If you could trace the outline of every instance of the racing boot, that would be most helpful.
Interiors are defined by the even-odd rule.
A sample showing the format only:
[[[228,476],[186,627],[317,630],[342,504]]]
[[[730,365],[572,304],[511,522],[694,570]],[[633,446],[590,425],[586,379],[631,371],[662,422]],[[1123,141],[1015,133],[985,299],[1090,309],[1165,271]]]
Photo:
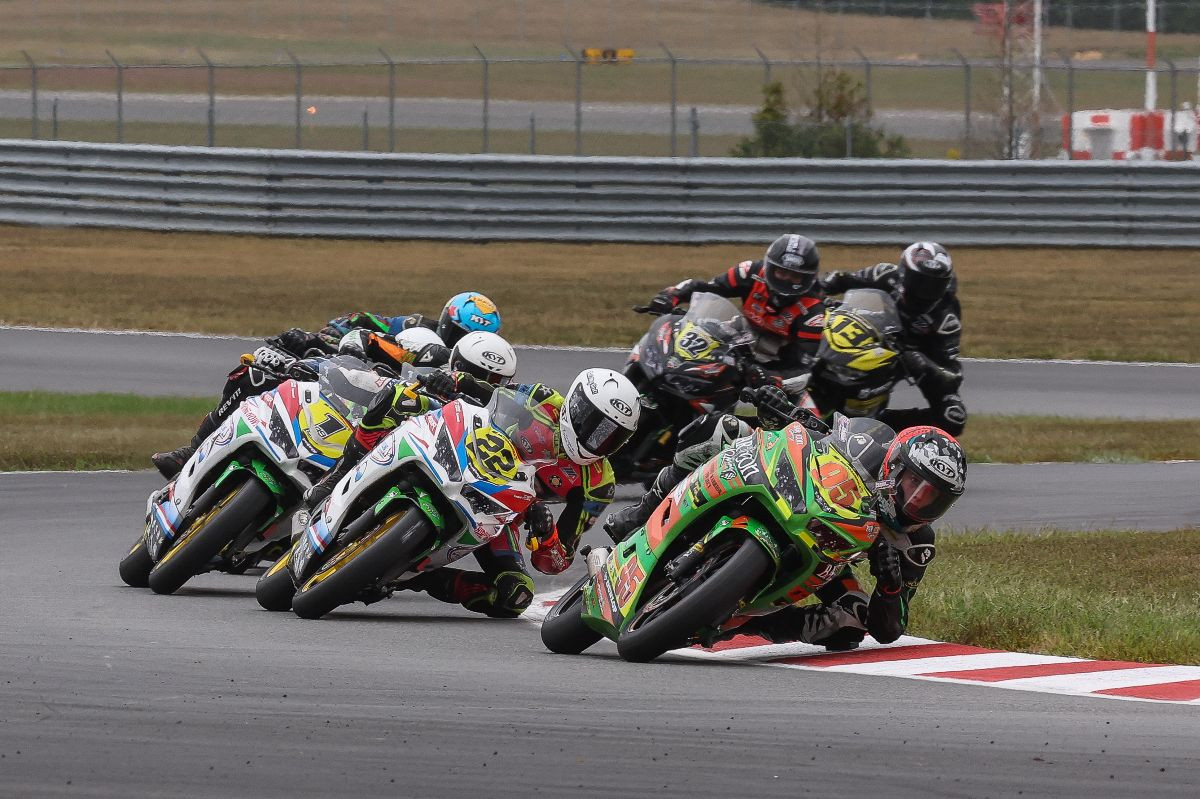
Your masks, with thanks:
[[[654,482],[646,493],[634,504],[608,515],[603,526],[605,531],[614,543],[620,544],[632,533],[647,521],[669,491],[689,473],[685,470],[673,464],[663,468],[656,477]]]
[[[367,451],[357,437],[352,436],[345,445],[342,456],[335,464],[331,470],[306,492],[303,499],[306,509],[311,512],[324,503],[328,499],[337,483],[357,465]]]
[[[156,468],[165,479],[172,480],[181,472],[183,467],[207,437],[215,431],[220,423],[214,412],[209,412],[202,419],[196,433],[189,444],[167,452],[154,453],[151,457],[152,462]]]

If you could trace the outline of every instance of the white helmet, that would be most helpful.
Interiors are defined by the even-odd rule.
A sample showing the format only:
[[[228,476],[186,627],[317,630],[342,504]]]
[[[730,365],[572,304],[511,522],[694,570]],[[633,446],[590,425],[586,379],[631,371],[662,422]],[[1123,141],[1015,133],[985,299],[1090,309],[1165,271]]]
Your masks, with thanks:
[[[455,344],[450,357],[450,370],[463,372],[496,385],[504,385],[511,381],[516,371],[516,354],[512,346],[504,339],[495,333],[483,331],[473,331],[465,335]]]
[[[366,359],[366,349],[369,337],[369,331],[362,329],[354,329],[345,334],[339,341],[338,348],[338,353],[344,355],[351,355],[362,359]]]
[[[612,369],[592,368],[581,372],[568,389],[560,415],[561,440],[563,448],[570,459],[583,466],[613,454],[634,434],[640,415],[640,398],[637,390],[628,378]]]
[[[409,351],[420,351],[422,347],[432,344],[436,344],[440,346],[445,346],[443,339],[434,331],[424,326],[415,326],[402,330],[395,334],[396,341],[400,346]]]

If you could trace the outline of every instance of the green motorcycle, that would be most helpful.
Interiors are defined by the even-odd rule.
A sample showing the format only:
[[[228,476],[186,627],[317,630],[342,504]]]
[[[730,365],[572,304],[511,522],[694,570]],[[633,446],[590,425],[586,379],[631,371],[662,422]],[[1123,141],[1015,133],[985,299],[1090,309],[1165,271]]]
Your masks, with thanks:
[[[561,596],[541,626],[542,641],[552,652],[577,655],[604,637],[614,640],[623,660],[646,663],[670,650],[713,637],[734,617],[763,615],[800,601],[834,577],[848,563],[862,558],[881,531],[875,517],[874,476],[854,456],[857,438],[844,418],[835,417],[834,432],[817,439],[798,422],[777,431],[760,431],[736,441],[690,475],[663,500],[645,526],[613,549],[594,549],[587,554],[588,574]]]

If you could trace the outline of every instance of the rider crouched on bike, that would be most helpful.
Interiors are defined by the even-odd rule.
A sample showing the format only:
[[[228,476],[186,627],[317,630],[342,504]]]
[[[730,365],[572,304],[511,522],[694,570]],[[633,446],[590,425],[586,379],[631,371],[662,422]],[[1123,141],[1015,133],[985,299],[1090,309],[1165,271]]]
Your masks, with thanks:
[[[904,328],[902,362],[930,406],[926,409],[887,409],[880,418],[895,429],[919,425],[935,425],[954,435],[962,434],[968,416],[959,390],[964,370],[959,359],[962,313],[956,294],[957,283],[950,254],[941,245],[931,242],[916,242],[905,249],[898,264],[882,263],[853,272],[832,271],[820,279],[821,287],[829,296],[857,288],[873,288],[888,292],[895,300]]]
[[[809,238],[795,234],[779,236],[768,248],[762,260],[741,262],[709,281],[689,279],[659,292],[649,303],[650,310],[666,313],[688,300],[695,292],[708,292],[742,300],[742,312],[756,335],[754,351],[758,363],[785,378],[807,371],[818,346],[824,317],[823,293],[816,281],[820,256],[816,244]]]
[[[501,319],[496,305],[483,294],[476,292],[460,292],[449,299],[436,320],[420,314],[389,316],[362,311],[335,318],[316,334],[324,341],[335,344],[351,331],[360,329],[382,334],[396,335],[402,331],[415,327],[421,327],[435,331],[447,347],[453,347],[464,334],[474,331],[500,333]]]
[[[755,617],[720,636],[718,640],[741,634],[759,635],[775,643],[798,641],[837,650],[854,649],[867,633],[881,643],[891,643],[907,630],[908,605],[936,552],[932,523],[942,516],[965,489],[966,461],[964,452],[952,435],[932,426],[911,427],[896,435],[888,426],[874,419],[847,419],[848,430],[836,431],[866,470],[877,475],[878,519],[885,528],[868,551],[871,573],[876,579],[876,587],[869,598],[848,566],[814,592],[820,604],[787,607],[767,616]],[[710,414],[695,421],[681,432],[674,462],[660,472],[652,488],[636,504],[609,516],[603,528],[619,544],[643,524],[671,489],[735,439],[751,432],[749,426],[728,414]],[[794,407],[779,388],[765,387],[757,390],[758,419],[764,428],[777,429],[797,420],[818,435],[830,432],[823,422],[803,409]]]
[[[497,307],[487,297],[476,292],[462,292],[448,301],[436,323],[421,315],[386,317],[364,312],[334,319],[317,334],[294,328],[266,340],[266,346],[258,349],[249,363],[244,362],[228,374],[217,407],[203,417],[190,443],[171,451],[154,453],[150,459],[165,479],[173,479],[202,442],[246,399],[274,388],[288,378],[312,380],[311,370],[306,371],[300,359],[344,353],[380,363],[394,370],[405,364],[432,367],[444,366],[449,361],[450,349],[466,334],[475,331],[497,332],[502,324]]]
[[[228,375],[218,405],[202,418],[197,430],[189,443],[172,451],[155,453],[151,457],[152,462],[165,479],[174,479],[196,450],[244,400],[275,388],[287,379],[316,380],[316,373],[306,359],[292,354],[298,350],[309,357],[328,357],[335,354],[350,354],[397,372],[405,363],[417,366],[438,366],[447,362],[449,353],[432,332],[423,329],[403,331],[396,337],[359,330],[347,335],[341,345],[331,352],[322,346],[300,348],[299,341],[305,337],[310,344],[316,337],[295,328],[269,340]]]
[[[416,577],[403,586],[493,617],[515,618],[527,608],[533,597],[533,582],[524,567],[517,538],[518,525],[525,524],[532,565],[541,573],[556,574],[568,569],[581,536],[592,526],[615,496],[615,479],[607,458],[633,434],[639,411],[637,391],[623,375],[606,369],[587,369],[578,376],[564,396],[542,384],[525,384],[511,387],[525,402],[528,418],[509,436],[524,459],[532,460],[556,459],[536,469],[538,498],[508,532],[474,554],[483,572],[470,572],[447,566]],[[308,505],[313,508],[328,496],[333,487],[385,434],[411,415],[425,412],[434,406],[424,393],[445,397],[461,394],[484,405],[511,374],[498,376],[489,365],[469,363],[455,356],[448,371],[423,376],[420,386],[399,384],[377,396],[362,419],[337,466],[309,493]],[[547,503],[558,501],[565,505],[556,522]]]

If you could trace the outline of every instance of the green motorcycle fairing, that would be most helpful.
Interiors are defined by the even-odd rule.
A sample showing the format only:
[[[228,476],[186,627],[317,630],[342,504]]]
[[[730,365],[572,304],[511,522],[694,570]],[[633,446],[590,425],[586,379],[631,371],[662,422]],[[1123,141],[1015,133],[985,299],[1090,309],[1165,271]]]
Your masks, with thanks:
[[[759,431],[733,442],[674,488],[652,514],[647,523],[611,551],[599,573],[584,584],[582,618],[593,629],[614,641],[640,608],[669,581],[664,567],[691,548],[706,548],[733,535],[753,538],[763,546],[775,566],[770,580],[754,596],[745,598],[736,612],[741,615],[761,615],[802,600],[835,576],[844,565],[861,558],[880,532],[872,494],[850,458],[826,440],[814,440],[802,425],[795,423],[779,431]]]

